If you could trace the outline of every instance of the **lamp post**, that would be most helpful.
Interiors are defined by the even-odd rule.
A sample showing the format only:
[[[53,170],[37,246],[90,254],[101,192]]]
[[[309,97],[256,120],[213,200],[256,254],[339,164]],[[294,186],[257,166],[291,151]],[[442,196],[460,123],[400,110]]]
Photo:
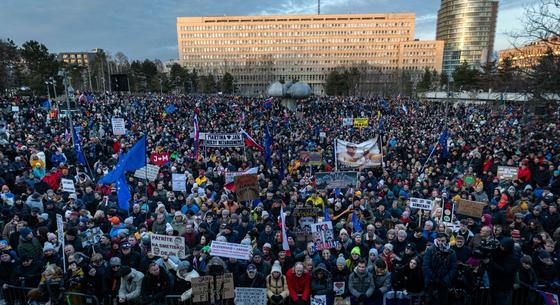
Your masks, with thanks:
[[[45,81],[45,83],[47,88],[48,98],[50,102],[51,99],[49,84],[49,81]]]

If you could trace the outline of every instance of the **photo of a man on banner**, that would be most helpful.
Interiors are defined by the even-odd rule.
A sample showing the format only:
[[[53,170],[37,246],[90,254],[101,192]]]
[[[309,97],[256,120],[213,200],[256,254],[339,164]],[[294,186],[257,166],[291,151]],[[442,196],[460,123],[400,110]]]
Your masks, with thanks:
[[[358,144],[337,139],[336,142],[336,155],[339,166],[347,168],[367,168],[381,166],[382,160],[382,155],[379,146],[378,137]]]

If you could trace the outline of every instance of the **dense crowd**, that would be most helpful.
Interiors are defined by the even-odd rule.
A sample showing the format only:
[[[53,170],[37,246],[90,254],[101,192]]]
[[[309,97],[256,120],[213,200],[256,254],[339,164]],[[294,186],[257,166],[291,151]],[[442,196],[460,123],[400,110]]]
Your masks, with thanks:
[[[266,288],[269,305],[309,304],[315,296],[326,296],[326,304],[378,304],[397,299],[415,304],[461,304],[474,289],[487,288],[494,304],[510,304],[514,289],[528,292],[537,290],[558,293],[560,265],[560,197],[559,120],[549,124],[527,115],[522,107],[510,104],[493,110],[489,106],[433,103],[404,98],[313,98],[298,102],[296,111],[287,110],[276,100],[223,96],[129,95],[100,94],[77,99],[76,111],[72,111],[72,124],[77,127],[87,166],[79,165],[64,104],[47,105],[36,99],[1,98],[0,167],[2,237],[0,241],[0,283],[5,296],[16,287],[33,287],[29,297],[37,302],[66,303],[63,292],[79,292],[94,295],[103,302],[162,304],[166,295],[179,295],[182,302],[192,299],[191,279],[211,273],[212,266],[219,266],[222,272],[234,274],[234,287]],[[343,189],[318,189],[314,182],[314,173],[335,171],[334,139],[359,143],[379,135],[383,146],[383,167],[360,169],[356,187]],[[97,181],[113,169],[121,155],[146,134],[148,153],[169,152],[172,160],[162,166],[154,182],[126,175],[131,195],[129,211],[119,208],[116,185],[97,185]],[[238,132],[242,128],[260,143],[268,126],[271,138],[272,166],[266,166],[263,151],[251,148],[208,148],[200,144],[197,160],[193,136],[193,115],[197,114],[201,132]],[[335,247],[318,251],[312,240],[298,230],[293,210],[306,207],[316,208],[316,221],[331,219],[336,239]],[[257,166],[261,199],[241,202],[226,184],[225,172],[248,170]],[[151,251],[150,233],[184,237],[187,257],[157,256]],[[213,256],[209,247],[214,240],[249,245],[254,249],[249,261]],[[470,217],[454,213],[452,221],[442,221],[446,209],[464,199],[486,203],[481,217]],[[322,152],[322,166],[306,166],[299,151]],[[369,125],[361,130],[342,125],[344,117],[369,117]],[[111,117],[124,117],[128,134],[114,137],[111,127]],[[172,173],[185,173],[187,192],[172,192]],[[434,210],[410,209],[410,197],[434,200]],[[498,165],[519,168],[514,178],[497,176]],[[280,212],[284,211],[289,250],[282,246]],[[64,216],[64,248],[58,238],[56,214]],[[73,179],[76,193],[62,192],[61,179]],[[87,242],[85,231],[101,230],[99,241]],[[523,302],[535,304],[541,296],[526,292]],[[449,130],[446,144],[438,140],[445,127]],[[169,105],[177,108],[166,112]]]

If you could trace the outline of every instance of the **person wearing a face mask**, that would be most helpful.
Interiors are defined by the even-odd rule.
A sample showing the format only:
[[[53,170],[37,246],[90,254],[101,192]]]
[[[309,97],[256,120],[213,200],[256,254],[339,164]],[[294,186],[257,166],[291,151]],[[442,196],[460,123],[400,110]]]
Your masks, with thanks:
[[[457,265],[457,259],[455,253],[450,247],[448,236],[444,233],[437,233],[434,243],[426,252],[423,261],[424,284],[426,289],[426,296],[427,304],[434,305],[447,304],[448,300],[448,290],[451,285],[456,273]]]

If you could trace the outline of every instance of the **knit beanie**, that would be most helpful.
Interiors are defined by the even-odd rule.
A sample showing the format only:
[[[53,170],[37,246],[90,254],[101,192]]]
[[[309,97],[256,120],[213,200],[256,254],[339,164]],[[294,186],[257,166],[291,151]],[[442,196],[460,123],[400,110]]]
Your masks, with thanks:
[[[338,258],[336,260],[336,264],[339,265],[345,265],[346,263],[346,261],[343,254],[339,254]]]
[[[274,271],[282,273],[282,271],[280,263],[278,260],[276,260],[273,265],[271,269],[271,272],[276,272]]]

